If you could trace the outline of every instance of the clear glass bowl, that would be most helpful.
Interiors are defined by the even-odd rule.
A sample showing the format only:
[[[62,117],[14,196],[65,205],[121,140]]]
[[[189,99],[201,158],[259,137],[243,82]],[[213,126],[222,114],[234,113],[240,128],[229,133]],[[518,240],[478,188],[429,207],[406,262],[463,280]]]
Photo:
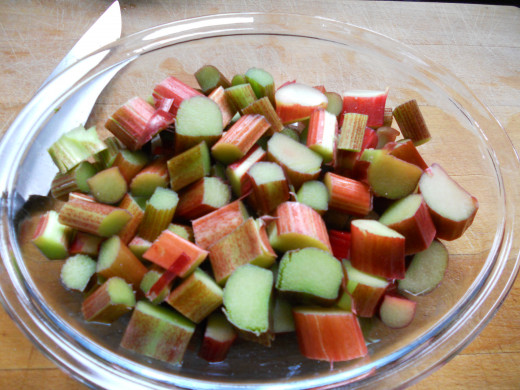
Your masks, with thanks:
[[[331,388],[349,383],[351,387],[388,388],[412,383],[447,361],[478,334],[497,310],[514,282],[518,269],[518,204],[520,176],[517,156],[505,132],[492,115],[466,87],[448,72],[398,42],[371,31],[324,18],[281,14],[248,13],[208,16],[159,26],[124,38],[69,68],[39,92],[20,114],[2,140],[0,151],[4,161],[0,172],[1,204],[1,251],[0,288],[3,305],[23,331],[43,352],[71,375],[89,385],[104,388],[264,388],[275,389]],[[147,97],[155,84],[170,74],[196,86],[193,74],[201,65],[214,64],[229,77],[256,65],[272,73],[277,84],[294,79],[310,85],[324,85],[328,90],[340,92],[350,89],[381,89],[390,86],[389,107],[415,97],[421,107],[434,138],[420,149],[429,163],[438,162],[470,192],[478,198],[480,207],[473,225],[460,240],[447,243],[451,256],[445,279],[439,288],[427,296],[417,297],[418,309],[415,320],[406,329],[389,331],[376,323],[370,334],[369,357],[351,362],[330,364],[305,359],[300,355],[293,335],[279,336],[271,349],[250,343],[237,343],[223,364],[209,364],[196,357],[198,344],[192,343],[181,366],[173,366],[133,354],[118,347],[127,317],[109,327],[84,322],[79,311],[82,296],[64,291],[58,276],[62,261],[46,261],[29,242],[31,225],[24,223],[30,213],[37,213],[50,206],[46,198],[28,195],[47,192],[55,171],[45,149],[61,134],[44,126],[60,106],[78,113],[91,110],[76,95],[103,79],[113,78],[98,98],[88,121],[102,129],[105,120],[116,108],[135,95]],[[68,77],[78,71],[87,72],[79,81],[72,83]]]

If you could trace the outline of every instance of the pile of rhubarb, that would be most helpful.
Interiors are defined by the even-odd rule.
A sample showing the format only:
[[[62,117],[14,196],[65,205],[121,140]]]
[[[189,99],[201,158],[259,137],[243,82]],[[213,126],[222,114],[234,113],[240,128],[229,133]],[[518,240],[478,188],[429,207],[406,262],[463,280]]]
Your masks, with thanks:
[[[113,135],[101,141],[95,129],[76,128],[63,135],[48,150],[59,170],[50,187],[52,196],[63,201],[61,208],[43,213],[32,241],[49,259],[65,259],[60,276],[64,287],[84,294],[81,310],[85,321],[112,323],[126,314],[129,322],[119,345],[125,349],[170,363],[180,363],[197,326],[204,327],[199,356],[211,362],[223,361],[237,337],[271,347],[277,334],[295,331],[301,353],[307,358],[334,362],[360,358],[368,353],[359,319],[375,317],[391,328],[403,328],[413,321],[416,305],[414,296],[431,292],[441,281],[448,263],[448,252],[441,240],[457,240],[473,222],[479,203],[438,164],[427,165],[417,149],[431,137],[417,101],[411,100],[394,108],[386,107],[388,91],[355,90],[340,94],[292,81],[275,88],[273,77],[263,69],[253,68],[228,80],[216,67],[207,64],[196,72],[197,89],[172,76],[157,84],[149,98],[134,97],[114,112],[104,125]]]

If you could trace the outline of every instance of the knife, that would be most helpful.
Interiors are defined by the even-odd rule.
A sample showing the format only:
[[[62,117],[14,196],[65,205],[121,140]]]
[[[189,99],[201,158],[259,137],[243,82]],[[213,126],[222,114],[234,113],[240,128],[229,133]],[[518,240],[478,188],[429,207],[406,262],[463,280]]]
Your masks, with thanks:
[[[96,101],[102,91],[115,75],[127,63],[122,63],[88,83],[68,98],[66,102],[61,106],[54,107],[54,114],[42,128],[30,147],[19,170],[14,201],[14,212],[19,211],[31,195],[47,195],[53,178],[57,169],[47,152],[48,147],[64,133],[80,125],[85,125]],[[115,1],[88,30],[79,40],[43,83],[38,90],[34,98],[20,115],[37,115],[43,113],[44,100],[40,95],[45,94],[46,99],[56,99],[91,70],[96,67],[109,52],[109,50],[102,50],[86,59],[85,57],[117,39],[121,36],[122,23],[119,2]],[[8,131],[2,143],[4,147],[11,135]],[[27,172],[30,180],[20,178]],[[54,85],[48,85],[55,79]]]

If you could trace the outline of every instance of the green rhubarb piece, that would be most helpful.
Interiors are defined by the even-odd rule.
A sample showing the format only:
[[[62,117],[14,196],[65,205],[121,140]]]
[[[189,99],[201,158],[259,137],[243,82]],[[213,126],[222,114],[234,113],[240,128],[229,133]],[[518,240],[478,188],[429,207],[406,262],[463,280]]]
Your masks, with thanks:
[[[414,255],[406,271],[405,278],[398,281],[398,286],[399,290],[407,292],[414,295],[419,295],[429,293],[439,285],[444,277],[445,271],[448,265],[449,257],[447,249],[440,241],[434,240],[427,249]]]
[[[166,229],[171,222],[175,213],[179,199],[179,198],[176,192],[166,188],[158,187],[148,201],[145,210],[143,219],[140,225],[138,235],[143,238],[149,241],[154,241],[162,231]]]
[[[270,322],[269,317],[271,296],[273,283],[273,276],[272,271],[248,264],[238,268],[229,278],[224,289],[223,303],[224,303],[224,312],[227,318],[234,326],[243,331],[250,332],[257,336],[269,331]]]
[[[322,214],[328,209],[329,193],[324,183],[316,180],[304,182],[298,191],[296,196],[298,202],[303,203],[307,205],[317,211],[318,213]]]
[[[401,221],[406,220],[414,216],[420,205],[423,200],[422,196],[419,194],[411,194],[399,200],[398,200],[390,205],[384,212],[379,219],[381,223],[388,226]]]
[[[177,112],[175,128],[176,130],[176,146],[177,150],[185,150],[204,141],[210,146],[219,139],[223,130],[223,124],[222,113],[218,105],[212,99],[202,96],[196,96],[185,100],[181,103]]]
[[[383,150],[377,149],[364,149],[360,157],[360,160],[369,162],[371,163],[372,162],[380,156],[388,152]]]
[[[257,98],[254,91],[252,87],[248,82],[244,84],[239,84],[225,89],[226,95],[231,102],[240,110],[244,109],[256,100]]]
[[[191,275],[182,281],[182,283],[175,287],[167,299],[166,302],[186,317],[195,323],[199,323],[208,316],[215,310],[223,304],[223,290],[215,281],[203,271],[197,268]]]
[[[168,172],[166,163],[164,163],[162,159],[160,159],[153,162],[146,167],[133,178],[130,184],[130,191],[133,196],[149,198],[159,186],[160,187],[164,188],[168,187]]]
[[[126,181],[117,167],[111,167],[97,173],[88,179],[87,182],[90,192],[98,202],[109,204],[114,204],[120,201],[126,193],[128,188]]]
[[[108,283],[108,290],[110,298],[112,304],[118,304],[125,305],[132,308],[135,304],[135,296],[132,287],[132,285],[127,283],[123,278],[117,277],[113,277],[108,279],[105,283]]]
[[[324,93],[327,98],[328,102],[326,109],[329,112],[336,116],[340,115],[343,109],[343,100],[341,96],[337,93],[333,92],[326,92]]]
[[[195,77],[201,89],[204,94],[208,94],[212,91],[220,86],[224,88],[228,88],[231,84],[224,76],[215,66],[211,65],[205,65],[195,72]]]
[[[206,142],[200,142],[200,143],[168,160],[167,163],[170,180],[170,186],[172,190],[177,191],[209,174],[211,167],[210,154]]]
[[[288,127],[284,127],[280,132],[282,134],[298,142],[300,142],[300,134],[294,129]]]
[[[157,306],[145,301],[139,301],[135,308],[129,323],[122,338],[121,345],[124,348],[149,357],[175,364],[181,363],[185,352],[191,338],[195,330],[195,324],[172,310],[162,306]]]
[[[96,167],[88,161],[83,161],[67,172],[65,173],[58,172],[55,177],[51,185],[51,193],[54,198],[59,198],[65,196],[71,192],[82,192],[86,193],[90,190],[87,183],[88,179],[97,173]]]
[[[140,287],[141,291],[146,295],[154,284],[156,283],[163,274],[163,271],[156,269],[150,269],[144,276],[141,282]],[[167,285],[158,293],[156,298],[151,301],[152,304],[158,305],[166,299],[170,292],[169,286]]]
[[[289,301],[284,298],[277,295],[275,299],[273,310],[273,333],[283,333],[292,332],[295,330],[295,326],[294,319],[292,313],[292,306]]]
[[[106,149],[105,143],[99,139],[95,127],[91,127],[87,131],[83,126],[79,126],[62,135],[56,142],[52,144],[48,151],[51,157],[61,173],[65,173],[81,162],[87,159],[102,150]]]
[[[347,292],[343,291],[340,295],[340,297],[337,302],[335,306],[347,311],[352,311],[352,296]]]
[[[246,84],[247,82],[245,75],[241,74],[237,74],[232,78],[231,85],[234,86],[242,84]]]
[[[138,259],[143,260],[143,254],[150,248],[152,244],[150,241],[143,239],[137,236],[132,239],[128,245],[128,247],[130,250]]]
[[[96,271],[96,263],[90,256],[78,254],[74,256],[67,258],[61,269],[61,281],[65,286],[66,288],[83,292],[86,288]]]
[[[169,230],[179,236],[190,242],[194,242],[194,237],[193,228],[190,226],[172,223],[170,223],[167,228]]]
[[[245,77],[247,81],[251,86],[257,98],[268,97],[272,104],[274,105],[275,103],[274,95],[275,91],[275,85],[274,80],[271,74],[266,71],[262,69],[253,67],[246,72]]]
[[[309,301],[323,304],[332,303],[338,296],[343,274],[341,263],[333,256],[329,253],[316,248],[305,248],[297,250],[286,252],[280,262],[276,285],[277,290],[286,294],[300,301],[305,302]]]
[[[37,227],[33,237],[32,241],[45,256],[49,259],[65,259],[68,255],[68,249],[70,237],[72,230],[71,228],[59,222],[59,214],[55,211],[52,210],[41,216]]]
[[[114,136],[110,136],[104,140],[104,142],[107,148],[99,152],[94,156],[96,161],[98,161],[104,169],[111,167],[118,153],[122,150],[126,150],[124,145]]]

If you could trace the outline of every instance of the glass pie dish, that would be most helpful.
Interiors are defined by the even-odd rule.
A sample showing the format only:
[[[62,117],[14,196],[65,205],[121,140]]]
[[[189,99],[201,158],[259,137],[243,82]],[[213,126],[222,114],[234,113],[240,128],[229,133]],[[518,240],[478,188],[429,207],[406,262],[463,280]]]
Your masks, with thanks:
[[[518,272],[518,212],[515,208],[520,194],[519,160],[505,132],[486,107],[454,76],[399,42],[368,30],[325,18],[283,14],[243,13],[206,16],[159,26],[125,37],[71,66],[39,91],[14,122],[2,140],[0,152],[4,159],[0,172],[0,187],[2,191],[0,245],[0,296],[6,310],[35,345],[68,373],[87,385],[102,388],[188,388],[197,389],[252,388],[286,389],[331,388],[347,384],[352,388],[391,388],[413,383],[450,359],[481,331],[506,297]],[[174,366],[135,354],[118,347],[128,317],[108,326],[84,322],[80,312],[81,295],[67,292],[59,282],[59,273],[62,262],[46,260],[30,243],[31,216],[54,205],[46,196],[56,170],[45,150],[61,135],[45,125],[60,108],[79,112],[85,108],[79,95],[102,80],[110,81],[97,98],[87,123],[103,131],[103,123],[115,109],[136,95],[147,97],[155,85],[170,74],[195,86],[194,72],[204,64],[213,64],[229,77],[254,66],[269,70],[278,85],[293,79],[309,85],[323,85],[327,90],[341,92],[351,89],[390,89],[386,106],[393,106],[410,99],[417,99],[432,134],[432,140],[419,148],[428,163],[437,162],[479,201],[480,207],[473,224],[461,239],[446,243],[451,258],[443,283],[430,294],[412,298],[418,302],[416,315],[412,325],[400,330],[390,330],[376,322],[367,339],[369,355],[363,359],[333,364],[305,359],[299,352],[294,335],[281,335],[270,349],[251,343],[237,343],[224,363],[210,364],[197,357],[197,344],[190,345],[182,366]],[[67,84],[67,76],[83,67],[92,68],[77,82]]]

